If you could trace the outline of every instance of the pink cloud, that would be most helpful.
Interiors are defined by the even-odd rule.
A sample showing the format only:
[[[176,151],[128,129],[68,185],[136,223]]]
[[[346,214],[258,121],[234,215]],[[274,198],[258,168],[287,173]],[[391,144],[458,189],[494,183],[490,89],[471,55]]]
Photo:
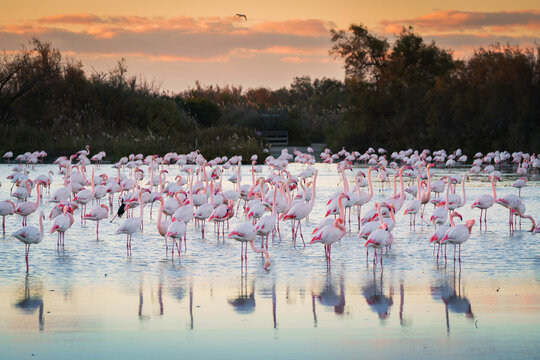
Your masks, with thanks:
[[[250,28],[254,31],[287,34],[293,34],[303,36],[328,36],[331,24],[319,19],[301,20],[297,19],[295,20],[290,20],[277,22],[273,21],[269,21],[258,24],[256,24]]]
[[[540,10],[507,11],[493,12],[469,12],[452,10],[450,11],[439,11],[409,19],[391,20],[384,20],[380,22],[384,27],[384,30],[389,33],[395,33],[400,31],[403,26],[411,25],[419,28],[423,30],[450,31],[478,30],[487,29],[508,31],[508,29],[522,28],[535,30],[540,29]]]

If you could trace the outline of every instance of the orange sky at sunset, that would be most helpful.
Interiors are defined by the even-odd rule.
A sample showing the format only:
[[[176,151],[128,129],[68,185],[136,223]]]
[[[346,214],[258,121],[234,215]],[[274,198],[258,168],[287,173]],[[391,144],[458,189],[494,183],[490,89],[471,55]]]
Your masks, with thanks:
[[[309,75],[313,78],[327,77],[341,79],[344,75],[342,63],[327,55],[331,45],[329,32],[331,28],[343,29],[354,23],[366,24],[370,30],[390,38],[400,30],[403,25],[412,25],[419,34],[429,41],[433,39],[440,45],[453,50],[456,57],[466,57],[475,48],[497,42],[530,47],[540,39],[540,10],[537,2],[522,0],[510,2],[488,1],[416,1],[399,3],[385,0],[372,2],[346,0],[324,1],[209,1],[108,1],[98,0],[89,2],[20,0],[3,4],[0,14],[0,48],[7,51],[17,50],[33,36],[52,43],[66,55],[80,59],[89,73],[94,70],[105,71],[113,67],[119,58],[126,58],[129,72],[161,84],[161,89],[176,91],[193,87],[196,80],[206,85],[241,85],[245,87],[267,86],[273,89],[289,85],[295,76]],[[247,14],[248,20],[233,17],[235,13]]]

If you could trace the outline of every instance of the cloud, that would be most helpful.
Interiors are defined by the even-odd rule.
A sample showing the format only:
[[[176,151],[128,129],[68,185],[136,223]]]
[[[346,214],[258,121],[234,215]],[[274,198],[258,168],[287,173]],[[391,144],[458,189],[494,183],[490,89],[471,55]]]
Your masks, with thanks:
[[[0,28],[0,41],[6,50],[17,48],[31,37],[36,36],[42,40],[51,42],[61,50],[77,54],[101,54],[106,57],[112,54],[123,54],[133,56],[145,56],[154,61],[169,61],[224,62],[236,57],[249,58],[263,54],[278,54],[284,56],[310,56],[327,57],[327,51],[330,45],[329,28],[332,24],[316,19],[300,20],[296,19],[278,22],[269,21],[246,25],[244,22],[238,22],[232,17],[206,17],[200,18],[183,16],[175,17],[101,16],[84,14],[61,14],[40,18],[35,21],[22,24],[7,25]]]
[[[509,31],[513,31],[518,28],[521,29],[536,30],[540,29],[540,10],[505,11],[493,12],[469,12],[463,11],[451,10],[449,11],[439,11],[409,19],[393,20],[384,20],[380,22],[386,32],[391,33],[399,32],[403,26],[411,25],[423,31],[457,31],[476,30]]]
[[[307,20],[290,20],[277,22],[273,21],[269,21],[258,24],[256,24],[252,27],[253,31],[268,33],[293,34],[303,36],[328,36],[330,28],[334,27],[334,23],[330,23],[317,19],[309,19]]]

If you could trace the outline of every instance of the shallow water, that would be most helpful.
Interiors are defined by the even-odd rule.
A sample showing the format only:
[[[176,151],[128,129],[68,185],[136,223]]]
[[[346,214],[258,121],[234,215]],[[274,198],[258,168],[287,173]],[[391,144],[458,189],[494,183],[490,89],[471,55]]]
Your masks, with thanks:
[[[453,261],[451,248],[446,262],[433,256],[429,241],[434,227],[417,223],[416,229],[410,229],[408,216],[398,215],[392,249],[383,256],[384,270],[366,261],[364,242],[357,239],[354,220],[352,232],[332,247],[332,268],[327,270],[321,244],[291,247],[290,223],[282,224],[282,241],[270,245],[271,268],[263,271],[261,257],[249,251],[247,271],[240,267],[240,244],[232,240],[218,243],[209,223],[204,240],[191,223],[188,227],[188,247],[180,262],[166,257],[164,242],[155,229],[156,205],[152,219],[145,208],[145,233],[133,235],[133,256],[126,257],[125,235],[113,235],[120,222],[100,222],[100,242],[95,241],[95,224],[90,221],[82,227],[76,213],[74,226],[65,234],[65,251],[56,251],[56,234],[48,234],[52,221],[45,220],[46,235],[42,243],[30,248],[30,273],[26,274],[23,244],[9,235],[21,227],[21,217],[11,216],[6,221],[6,236],[0,238],[0,333],[0,358],[157,358],[162,356],[268,358],[277,356],[322,358],[333,357],[446,357],[537,358],[540,319],[540,237],[529,232],[530,222],[525,219],[513,236],[508,233],[508,211],[497,204],[488,211],[488,228],[480,230],[476,223],[470,238],[462,247],[461,264]],[[302,224],[306,243],[311,239],[309,234],[326,213],[326,200],[340,187],[334,166],[318,165],[317,201],[309,220]],[[465,219],[478,219],[479,211],[469,207],[479,194],[492,192],[485,178],[472,179],[467,185],[467,205],[459,211]],[[537,219],[540,214],[540,188],[537,175],[531,175],[527,187],[521,190],[528,213]],[[9,184],[5,179],[11,167],[0,165],[0,200],[9,198]],[[506,176],[497,186],[497,196],[518,192],[511,185],[516,176]],[[41,165],[31,172],[31,177],[57,169],[51,165]],[[392,194],[388,188],[380,195],[376,182],[374,199],[363,213],[376,201]],[[243,182],[251,182],[248,167],[243,167]],[[114,176],[116,171],[108,165],[99,170]],[[37,226],[37,215],[32,215],[27,223]],[[179,170],[170,168],[168,178],[172,180]],[[62,185],[57,175],[51,191]],[[292,174],[298,174],[302,167],[291,165]],[[436,169],[435,179],[448,172]],[[231,228],[245,219],[233,218]],[[433,207],[428,205],[425,216],[430,217]],[[52,205],[42,206],[47,216]],[[233,185],[224,180],[225,191]]]

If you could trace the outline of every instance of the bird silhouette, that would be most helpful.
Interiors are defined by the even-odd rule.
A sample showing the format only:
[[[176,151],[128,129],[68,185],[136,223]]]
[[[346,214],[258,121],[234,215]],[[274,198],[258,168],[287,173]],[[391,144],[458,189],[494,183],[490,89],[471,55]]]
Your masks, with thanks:
[[[238,13],[234,15],[236,16],[234,17],[241,18],[243,17],[245,20],[246,22],[247,20],[247,16],[243,14]]]

